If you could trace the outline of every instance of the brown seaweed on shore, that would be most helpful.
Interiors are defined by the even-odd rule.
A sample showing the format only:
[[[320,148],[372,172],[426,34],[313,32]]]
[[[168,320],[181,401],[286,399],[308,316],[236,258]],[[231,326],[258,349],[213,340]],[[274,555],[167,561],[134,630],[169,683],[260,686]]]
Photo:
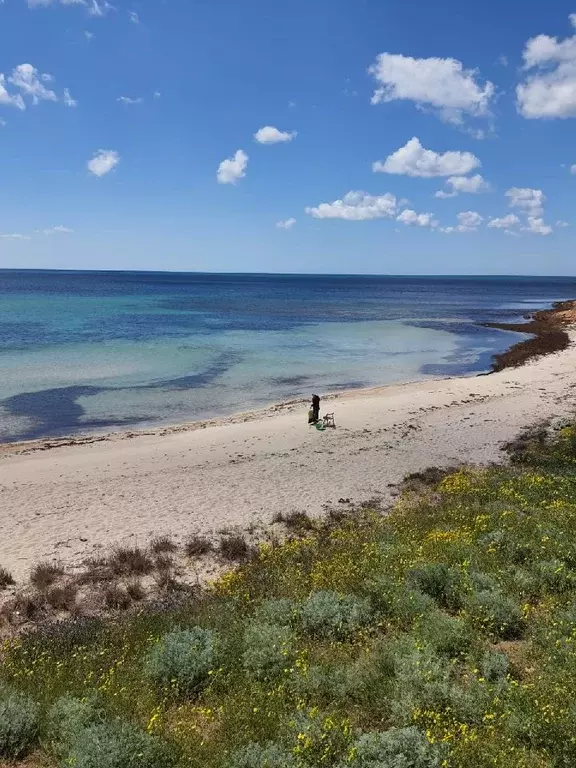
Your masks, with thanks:
[[[576,324],[576,301],[571,300],[562,302],[556,302],[551,309],[537,311],[527,317],[527,323],[484,323],[484,327],[529,334],[533,334],[533,338],[519,342],[503,353],[494,355],[492,365],[492,373],[511,367],[519,367],[531,359],[566,349],[570,343],[570,338],[565,329],[570,326]]]

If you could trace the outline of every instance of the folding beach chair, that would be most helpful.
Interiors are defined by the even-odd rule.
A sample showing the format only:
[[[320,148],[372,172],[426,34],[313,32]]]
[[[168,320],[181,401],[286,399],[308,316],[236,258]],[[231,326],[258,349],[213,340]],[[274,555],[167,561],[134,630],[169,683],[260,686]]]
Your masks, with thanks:
[[[322,420],[325,427],[328,427],[335,428],[335,416],[334,412],[330,413],[325,414]]]

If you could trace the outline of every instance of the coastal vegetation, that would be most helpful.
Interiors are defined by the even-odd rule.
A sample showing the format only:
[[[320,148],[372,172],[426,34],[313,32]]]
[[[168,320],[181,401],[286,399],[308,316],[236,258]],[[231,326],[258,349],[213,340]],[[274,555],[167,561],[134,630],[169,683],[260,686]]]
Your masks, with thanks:
[[[157,539],[149,549],[118,549],[108,558],[92,562],[82,578],[108,592],[111,616],[86,616],[74,608],[76,593],[53,594],[71,583],[58,567],[43,563],[33,572],[32,615],[51,598],[67,614],[63,621],[32,625],[6,638],[0,652],[0,757],[24,766],[95,768],[455,768],[570,768],[576,761],[576,425],[556,426],[527,433],[509,448],[510,462],[504,466],[431,471],[410,477],[389,515],[374,502],[356,506],[344,499],[320,521],[289,513],[282,522],[286,535],[255,545],[233,533],[214,545],[190,538],[185,556],[241,561],[202,590],[176,579],[173,559],[181,557],[171,539]],[[144,600],[147,582],[163,583],[156,600]]]

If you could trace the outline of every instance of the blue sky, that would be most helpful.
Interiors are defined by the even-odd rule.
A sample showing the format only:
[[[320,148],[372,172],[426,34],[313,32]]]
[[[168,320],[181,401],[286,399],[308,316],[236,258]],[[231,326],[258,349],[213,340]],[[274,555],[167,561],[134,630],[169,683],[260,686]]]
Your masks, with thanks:
[[[0,203],[0,267],[138,269],[295,272],[576,274],[576,1],[544,4],[465,3],[455,1],[402,3],[379,0],[295,0],[291,2],[208,0],[4,0],[0,6],[0,147],[3,175]]]

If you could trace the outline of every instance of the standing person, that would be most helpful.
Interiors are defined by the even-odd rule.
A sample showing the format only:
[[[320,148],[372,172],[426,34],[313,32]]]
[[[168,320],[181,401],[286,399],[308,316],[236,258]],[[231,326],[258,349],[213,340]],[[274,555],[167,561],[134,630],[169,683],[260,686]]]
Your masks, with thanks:
[[[316,393],[312,397],[312,415],[313,423],[317,423],[319,421],[320,403],[320,398]]]

